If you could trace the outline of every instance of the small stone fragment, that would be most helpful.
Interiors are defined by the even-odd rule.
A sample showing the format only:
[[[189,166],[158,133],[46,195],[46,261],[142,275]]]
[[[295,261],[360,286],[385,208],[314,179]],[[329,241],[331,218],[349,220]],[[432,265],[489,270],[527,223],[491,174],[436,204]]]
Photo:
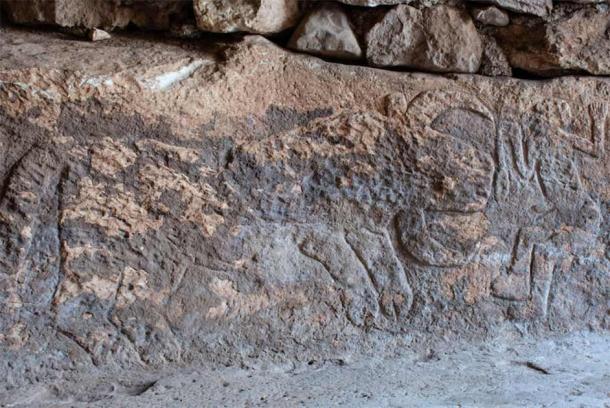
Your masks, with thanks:
[[[387,12],[381,21],[374,25],[366,34],[367,52],[367,60],[374,66],[400,66],[436,72],[456,72],[473,73],[478,71],[480,65],[482,52],[482,42],[472,21],[467,13],[452,7],[440,6],[421,10],[405,5],[399,5]]]
[[[198,27],[202,30],[219,33],[236,32],[245,32],[263,34],[276,33],[292,27],[297,24],[301,15],[301,9],[298,0],[260,0],[256,1],[248,0],[194,0],[194,9]]]
[[[508,14],[502,10],[492,6],[485,8],[477,9],[473,12],[473,16],[475,20],[485,25],[496,26],[500,27],[508,25],[510,21]]]
[[[93,29],[88,32],[88,36],[91,41],[99,41],[109,39],[111,38],[111,35],[107,32],[103,30],[95,28],[96,29]]]
[[[288,46],[294,49],[317,55],[336,58],[347,59],[359,59],[362,55],[362,51],[355,35],[351,27],[347,16],[341,7],[333,4],[327,4],[315,10],[305,17],[293,34]]]
[[[553,7],[552,0],[469,0],[474,2],[491,4],[513,12],[536,15],[536,16],[543,17],[547,16],[551,11]]]

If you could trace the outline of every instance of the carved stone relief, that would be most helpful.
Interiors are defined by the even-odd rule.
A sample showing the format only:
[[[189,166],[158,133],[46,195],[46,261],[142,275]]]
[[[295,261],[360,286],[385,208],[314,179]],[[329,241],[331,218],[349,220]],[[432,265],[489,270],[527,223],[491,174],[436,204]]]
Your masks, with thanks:
[[[25,137],[16,122],[0,121],[0,141],[21,147],[7,151],[0,200],[0,295],[2,299],[1,333],[15,333],[0,342],[16,352],[27,348],[68,349],[84,364],[162,365],[191,359],[193,355],[220,355],[228,361],[261,348],[300,353],[312,343],[331,354],[338,347],[400,339],[432,333],[461,334],[474,327],[484,332],[509,319],[547,324],[560,303],[572,276],[578,286],[586,267],[603,273],[604,197],[583,171],[588,166],[604,170],[607,107],[594,101],[584,109],[564,99],[534,100],[531,105],[506,106],[501,98],[454,84],[425,90],[382,94],[365,108],[357,104],[301,110],[279,106],[245,117],[215,117],[225,128],[210,135],[211,124],[194,137],[180,137],[162,123],[150,125],[138,118],[81,101],[62,105],[56,132],[41,129],[37,140]],[[225,129],[242,131],[238,137]]]
[[[553,273],[559,270],[568,273],[571,255],[579,245],[574,245],[573,241],[580,240],[591,245],[596,242],[601,222],[601,212],[598,201],[585,190],[579,172],[579,155],[586,154],[596,158],[603,156],[607,111],[606,105],[594,104],[588,106],[591,134],[584,137],[570,132],[573,119],[569,104],[561,99],[538,103],[529,111],[517,116],[502,117],[498,134],[498,156],[499,164],[495,185],[498,215],[512,221],[506,235],[511,236],[508,246],[511,250],[511,259],[506,271],[493,282],[493,293],[499,297],[515,301],[528,301],[532,303],[536,315],[545,316]]]

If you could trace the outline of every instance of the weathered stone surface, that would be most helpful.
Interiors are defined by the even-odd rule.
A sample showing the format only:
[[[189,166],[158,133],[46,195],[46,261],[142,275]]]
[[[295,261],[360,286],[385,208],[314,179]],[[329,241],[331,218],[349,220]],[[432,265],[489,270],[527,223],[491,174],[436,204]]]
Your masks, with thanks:
[[[541,75],[557,75],[565,73],[582,72],[599,75],[610,75],[610,39],[607,32],[610,22],[610,13],[607,9],[601,10],[594,7],[586,7],[563,13],[548,21],[523,19],[514,19],[509,26],[499,29],[496,36],[501,46],[505,51],[513,68],[518,68]]]
[[[510,19],[507,13],[495,7],[491,6],[491,7],[476,9],[473,12],[473,16],[475,20],[483,24],[488,25],[502,27],[508,25],[510,21]]]
[[[286,52],[257,36],[209,54],[194,47],[120,37],[94,44],[6,30],[0,31],[0,323],[1,380],[9,384],[90,368],[166,367],[198,361],[250,365],[262,361],[346,359],[357,354],[391,355],[405,349],[426,350],[491,336],[518,337],[577,329],[607,330],[610,281],[610,162],[606,131],[610,82],[603,78],[567,78],[540,82],[466,75],[439,76],[401,73],[329,63],[311,57]]]
[[[294,26],[298,23],[301,13],[299,0],[194,0],[194,9],[198,27],[205,31],[224,33],[229,32],[271,33],[279,32]]]
[[[10,20],[16,23],[37,25],[42,24],[57,25],[63,27],[101,28],[106,29],[122,28],[132,23],[139,27],[153,29],[167,29],[172,19],[186,14],[191,5],[181,0],[164,0],[154,1],[138,0],[126,2],[122,1],[92,0],[3,0],[0,4],[5,10]]]
[[[357,39],[350,25],[348,18],[343,10],[339,6],[331,4],[326,4],[313,11],[305,17],[293,34],[288,45],[291,48],[317,55],[337,58],[350,59],[359,59],[362,55],[362,51]]]
[[[403,66],[411,68],[436,72],[467,72],[472,73],[478,70],[481,61],[482,43],[478,33],[467,13],[451,7],[441,6],[419,10],[410,6],[400,5],[388,11],[380,22],[374,25],[366,35],[367,58],[370,63],[379,66]]]
[[[553,3],[552,0],[468,0],[472,2],[492,4],[508,10],[520,13],[536,15],[536,16],[543,17],[547,16],[551,11],[553,7]]]

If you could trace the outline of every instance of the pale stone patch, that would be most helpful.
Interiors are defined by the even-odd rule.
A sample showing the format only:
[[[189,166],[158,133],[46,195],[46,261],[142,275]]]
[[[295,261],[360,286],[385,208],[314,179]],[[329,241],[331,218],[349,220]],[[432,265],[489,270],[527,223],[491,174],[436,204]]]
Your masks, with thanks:
[[[109,279],[100,277],[96,275],[84,283],[80,282],[80,277],[76,273],[71,273],[61,284],[60,289],[53,302],[58,305],[66,302],[85,293],[89,293],[94,295],[101,300],[113,300],[116,295],[119,284],[119,278],[114,276]]]
[[[32,229],[31,225],[26,225],[20,232],[20,234],[23,239],[30,239],[32,236]]]
[[[247,153],[253,155],[259,164],[271,161],[285,161],[292,154],[306,160],[316,156],[329,157],[353,154],[374,154],[378,141],[384,134],[387,119],[380,114],[373,112],[353,112],[326,119],[320,123],[311,126],[322,134],[338,138],[350,143],[330,143],[327,138],[321,137],[318,141],[302,137],[303,129],[291,131],[263,141],[251,143],[241,146]],[[287,168],[287,173],[294,172],[291,168]]]
[[[30,191],[23,191],[18,193],[19,198],[29,201],[34,201],[37,197],[35,193]]]
[[[147,300],[159,306],[169,294],[169,289],[165,289],[160,291],[155,291],[149,287],[148,274],[146,271],[139,269],[135,269],[129,266],[124,269],[121,283],[117,292],[116,307],[123,308],[128,306],[139,300]]]
[[[8,296],[7,301],[6,299],[5,303],[10,309],[15,310],[20,308],[23,307],[23,303],[21,298],[19,294],[14,291],[11,291]]]
[[[62,282],[58,293],[52,302],[56,305],[59,305],[64,303],[69,300],[79,295],[81,292],[80,286],[76,282],[69,277]]]
[[[159,166],[147,165],[140,172],[140,180],[144,185],[143,189],[151,204],[157,202],[165,190],[172,190],[180,194],[182,202],[186,204],[186,208],[182,214],[175,214],[186,220],[194,223],[200,226],[206,235],[213,235],[219,225],[224,224],[224,217],[212,211],[214,209],[224,209],[228,208],[228,204],[218,198],[215,190],[208,183],[202,182],[194,183],[184,174],[176,172],[165,166]]]
[[[76,259],[82,255],[87,255],[91,256],[100,251],[100,248],[95,247],[88,243],[82,246],[74,247],[70,247],[66,242],[62,242],[62,255],[64,258],[64,262],[67,264]]]
[[[113,194],[107,195],[104,184],[94,184],[90,178],[83,178],[79,183],[79,192],[63,212],[61,221],[77,219],[81,219],[90,224],[98,226],[104,230],[108,235],[114,236],[124,233],[134,234],[143,233],[151,229],[157,229],[161,227],[164,219],[155,219],[148,213],[146,209],[139,205],[133,193],[126,191],[122,184],[115,185]]]
[[[0,333],[0,344],[5,343],[10,350],[18,350],[22,348],[27,342],[29,338],[29,334],[26,326],[23,322],[19,322],[12,326],[6,333]]]
[[[73,137],[65,136],[55,136],[57,137],[53,137],[52,141],[54,144],[61,145],[65,145],[74,142],[74,138]]]
[[[136,153],[121,143],[109,137],[105,137],[98,146],[94,148],[91,158],[91,166],[97,171],[107,176],[113,177],[117,173],[133,164],[136,161],[137,157]]]
[[[117,290],[118,283],[118,279],[107,279],[94,275],[90,280],[82,284],[82,291],[89,292],[95,294],[99,299],[106,300],[113,298]]]

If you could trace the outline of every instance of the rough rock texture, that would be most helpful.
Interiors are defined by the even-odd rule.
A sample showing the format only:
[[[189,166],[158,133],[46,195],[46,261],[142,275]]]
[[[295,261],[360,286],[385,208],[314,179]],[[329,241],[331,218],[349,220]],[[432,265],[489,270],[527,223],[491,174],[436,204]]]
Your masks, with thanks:
[[[196,19],[198,26],[201,30],[222,33],[230,32],[271,33],[280,32],[297,24],[301,15],[301,8],[298,0],[193,0]]]
[[[355,35],[352,29],[348,18],[343,9],[336,5],[330,4],[326,4],[313,11],[305,17],[293,34],[288,46],[294,49],[318,55],[336,58],[349,59],[359,59],[362,55],[362,51]]]
[[[577,329],[609,330],[610,256],[610,161],[606,133],[610,82],[602,78],[566,78],[541,82],[462,75],[442,76],[400,73],[328,63],[312,57],[288,53],[259,37],[249,37],[217,52],[204,52],[199,41],[189,44],[123,38],[119,35],[100,43],[66,41],[51,34],[37,35],[4,30],[0,34],[0,310],[1,380],[8,385],[69,371],[109,367],[165,367],[202,360],[211,364],[287,360],[305,361],[346,358],[358,354],[386,355],[492,337],[530,336]]]
[[[553,0],[468,0],[472,2],[492,4],[508,10],[520,13],[530,14],[542,17],[547,16],[551,11],[553,7]]]
[[[512,68],[506,56],[493,37],[489,35],[481,35],[484,45],[483,53],[481,61],[481,65],[478,73],[483,75],[492,76],[512,76]]]
[[[169,28],[171,20],[184,15],[192,7],[190,3],[182,0],[157,0],[153,1],[141,0],[128,1],[124,0],[109,1],[105,0],[1,0],[0,7],[4,5],[8,18],[13,22],[23,24],[46,24],[67,27],[99,28],[110,29],[126,27],[130,22],[142,28],[159,29],[165,29]]]
[[[374,25],[366,35],[367,59],[371,64],[379,66],[404,66],[416,69],[438,72],[462,72],[473,73],[477,71],[480,65],[482,50],[482,43],[478,33],[468,14],[455,8],[442,6],[421,10],[405,5],[400,5],[388,11],[380,22]]]
[[[552,19],[546,20],[513,19],[512,23],[507,27],[499,29],[496,36],[507,55],[512,66],[534,73],[542,75],[556,75],[568,72],[582,72],[599,75],[610,75],[610,39],[608,29],[610,22],[610,12],[607,7],[601,10],[595,7],[586,7],[560,13]]]

